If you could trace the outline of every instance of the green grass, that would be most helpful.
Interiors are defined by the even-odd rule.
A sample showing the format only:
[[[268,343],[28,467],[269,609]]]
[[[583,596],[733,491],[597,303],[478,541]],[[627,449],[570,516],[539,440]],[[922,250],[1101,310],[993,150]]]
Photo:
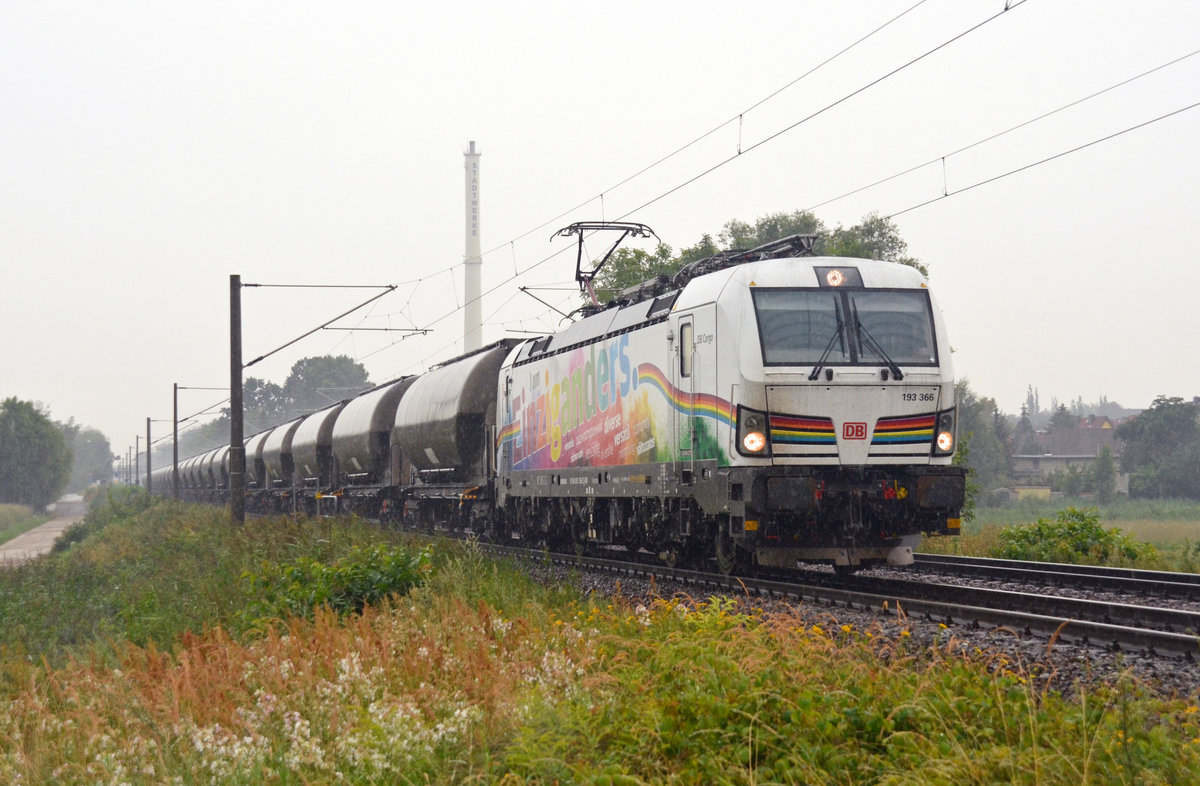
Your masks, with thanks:
[[[27,506],[8,504],[0,504],[0,544],[4,544],[10,540],[48,521],[49,517],[43,514],[36,514]]]
[[[582,595],[569,583],[538,585],[518,565],[488,558],[468,544],[438,544],[416,580],[383,602],[302,611],[268,626],[239,624],[268,577],[268,600],[359,584],[364,574],[392,569],[380,553],[418,554],[419,544],[353,520],[257,521],[233,531],[224,512],[149,501],[135,494],[91,514],[64,549],[0,579],[0,783],[361,784],[423,783],[520,784],[1122,783],[1184,783],[1200,779],[1200,707],[1195,696],[1166,699],[1149,695],[1131,680],[1081,687],[1066,698],[1046,690],[1018,663],[982,652],[964,658],[952,645],[917,646],[902,626],[894,636],[793,613],[765,615],[724,598],[660,598],[644,602]],[[72,620],[60,626],[34,620],[52,611]],[[38,594],[36,612],[23,612],[19,595]],[[302,566],[295,587],[283,580],[290,567]]]

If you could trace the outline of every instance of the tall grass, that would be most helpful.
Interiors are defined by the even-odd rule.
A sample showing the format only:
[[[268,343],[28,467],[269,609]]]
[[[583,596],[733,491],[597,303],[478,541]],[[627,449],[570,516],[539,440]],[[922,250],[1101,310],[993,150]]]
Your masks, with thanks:
[[[105,526],[47,562],[85,562],[117,582],[138,572],[122,563],[144,559],[128,549],[139,539],[151,539],[164,581],[141,585],[175,598],[161,583],[184,580],[165,544],[193,555],[215,548],[219,553],[198,563],[190,590],[210,599],[207,623],[182,625],[169,641],[164,630],[141,645],[119,637],[102,654],[78,648],[48,664],[0,657],[7,680],[0,694],[0,783],[256,784],[531,783],[641,784],[896,783],[1194,783],[1200,774],[1200,711],[1195,698],[1153,699],[1128,680],[1082,689],[1070,700],[1046,690],[1022,665],[983,652],[964,657],[951,639],[919,648],[899,619],[862,631],[801,609],[766,616],[725,599],[658,598],[642,601],[581,595],[569,585],[540,586],[514,564],[488,559],[470,546],[439,546],[425,580],[409,592],[345,615],[326,609],[258,631],[231,631],[219,623],[248,598],[235,566],[318,556],[331,562],[349,553],[344,542],[392,537],[355,530],[354,521],[252,526],[234,533],[221,515],[160,504]],[[130,597],[118,591],[109,597],[119,606]]]
[[[976,509],[975,521],[964,524],[966,532],[981,530],[989,526],[1000,526],[1029,523],[1041,518],[1053,518],[1057,511],[1069,507],[1098,509],[1102,520],[1116,526],[1121,526],[1121,522],[1140,521],[1174,522],[1184,525],[1193,525],[1200,531],[1200,501],[1173,499],[1158,500],[1118,499],[1105,505],[1088,498],[1050,500],[1034,499],[1020,500],[1011,505],[1000,507],[980,507]]]

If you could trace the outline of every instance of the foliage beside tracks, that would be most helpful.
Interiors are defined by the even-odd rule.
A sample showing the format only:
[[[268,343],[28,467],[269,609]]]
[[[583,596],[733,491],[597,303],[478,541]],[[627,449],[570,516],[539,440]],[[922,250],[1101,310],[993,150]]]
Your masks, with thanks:
[[[1200,775],[1200,710],[1195,697],[1153,699],[1128,680],[1080,689],[1069,699],[1050,692],[1021,664],[978,651],[964,657],[949,635],[931,647],[916,645],[901,616],[864,631],[802,608],[768,616],[720,598],[631,600],[582,596],[568,584],[538,584],[517,566],[488,559],[469,546],[439,546],[419,586],[354,613],[338,614],[326,607],[259,632],[231,631],[221,623],[246,603],[246,586],[226,563],[294,565],[307,556],[327,564],[372,551],[391,536],[379,532],[374,543],[356,522],[267,522],[234,532],[223,516],[173,505],[155,505],[36,565],[84,560],[115,585],[135,573],[125,562],[166,559],[168,547],[187,550],[185,561],[215,547],[218,555],[193,567],[192,591],[213,598],[208,623],[139,646],[117,635],[105,652],[79,650],[53,665],[7,655],[0,660],[0,783],[113,783],[584,783],[588,784],[957,783],[1022,782],[1052,784],[1195,782]],[[168,560],[161,567],[160,595],[186,571]],[[152,555],[129,550],[139,538],[154,542]]]
[[[1152,561],[1157,558],[1157,551],[1151,544],[1137,542],[1117,528],[1101,526],[1097,510],[1069,507],[1058,513],[1054,521],[1043,518],[1029,525],[1002,528],[998,535],[998,545],[994,556],[1009,559],[1101,565],[1131,565],[1139,560]]]
[[[226,509],[183,505],[156,499],[133,487],[110,488],[107,503],[94,508],[82,521],[68,528],[55,546],[55,552],[37,562],[0,572],[0,647],[59,660],[64,648],[90,646],[112,640],[168,648],[182,635],[219,625],[238,633],[256,624],[274,602],[283,602],[284,594],[260,594],[249,600],[243,590],[244,576],[262,574],[307,560],[311,573],[330,565],[327,577],[351,576],[361,568],[357,587],[343,588],[340,598],[348,598],[347,592],[373,592],[371,600],[386,594],[389,575],[373,576],[372,572],[410,559],[399,536],[353,518],[294,522],[286,517],[249,520],[243,528],[232,528]],[[317,592],[329,592],[326,602],[339,603],[331,585]],[[407,591],[408,585],[397,585],[392,591]],[[376,546],[392,549],[373,551]]]
[[[430,554],[426,549],[414,553],[378,544],[355,548],[328,564],[308,555],[283,563],[264,561],[258,569],[243,572],[242,582],[247,594],[247,606],[237,615],[251,628],[261,628],[292,617],[311,618],[318,609],[327,607],[337,613],[362,612],[365,606],[379,603],[392,594],[407,592],[419,584],[430,566]]]
[[[990,508],[974,521],[964,524],[962,536],[926,538],[921,547],[922,552],[1066,562],[1200,573],[1200,504],[1189,500],[1121,500],[1091,508],[1085,501],[1063,508],[1059,502],[1046,500],[1027,500],[1005,509]]]

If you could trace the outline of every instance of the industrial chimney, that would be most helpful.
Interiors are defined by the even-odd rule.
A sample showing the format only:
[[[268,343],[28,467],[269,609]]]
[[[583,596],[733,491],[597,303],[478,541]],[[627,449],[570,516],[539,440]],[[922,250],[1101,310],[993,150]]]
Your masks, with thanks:
[[[470,141],[468,151],[464,153],[465,165],[465,248],[464,261],[465,265],[464,286],[464,352],[472,352],[482,347],[481,274],[480,202],[479,185],[480,153],[476,152],[475,141]]]

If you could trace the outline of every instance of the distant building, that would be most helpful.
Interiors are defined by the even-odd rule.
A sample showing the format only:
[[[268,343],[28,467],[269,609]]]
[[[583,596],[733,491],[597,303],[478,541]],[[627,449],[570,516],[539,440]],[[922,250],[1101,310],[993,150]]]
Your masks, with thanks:
[[[1116,492],[1123,494],[1128,494],[1129,475],[1119,471],[1122,442],[1116,438],[1116,423],[1107,416],[1088,415],[1080,418],[1076,428],[1054,428],[1036,434],[1036,439],[1041,452],[1014,455],[1012,465],[1014,484],[1019,487],[1040,485],[1046,474],[1070,466],[1090,466],[1096,459],[1103,447],[1108,446],[1118,467]]]

